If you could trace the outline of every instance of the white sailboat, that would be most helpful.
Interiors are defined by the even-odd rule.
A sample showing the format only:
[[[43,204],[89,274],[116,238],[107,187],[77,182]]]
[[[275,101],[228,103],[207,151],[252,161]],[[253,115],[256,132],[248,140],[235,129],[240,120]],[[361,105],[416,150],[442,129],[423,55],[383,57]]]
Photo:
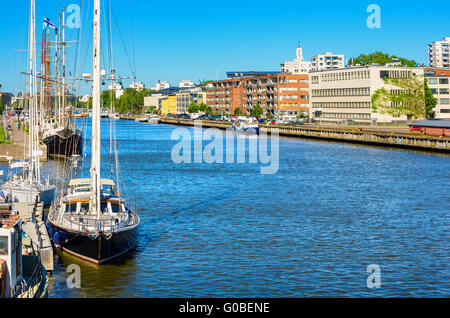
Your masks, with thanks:
[[[43,202],[45,206],[50,204],[54,198],[56,187],[49,184],[49,180],[45,183],[41,183],[40,168],[40,161],[39,118],[37,92],[36,42],[35,25],[35,0],[30,0],[29,61],[29,92],[30,96],[29,111],[29,137],[28,141],[29,151],[29,155],[27,159],[15,162],[10,162],[8,179],[1,187],[3,193],[10,201],[17,202],[22,202],[32,204],[36,202]]]
[[[91,164],[89,178],[77,178],[77,176],[70,180],[68,188],[62,197],[53,204],[50,210],[48,219],[49,223],[49,231],[53,238],[53,243],[59,246],[65,251],[75,256],[96,264],[101,264],[112,260],[136,247],[140,220],[135,210],[129,208],[121,195],[120,188],[112,179],[101,179],[101,100],[100,96],[101,82],[101,47],[100,42],[101,0],[94,0],[93,42],[92,111]],[[116,176],[118,160],[116,151]]]

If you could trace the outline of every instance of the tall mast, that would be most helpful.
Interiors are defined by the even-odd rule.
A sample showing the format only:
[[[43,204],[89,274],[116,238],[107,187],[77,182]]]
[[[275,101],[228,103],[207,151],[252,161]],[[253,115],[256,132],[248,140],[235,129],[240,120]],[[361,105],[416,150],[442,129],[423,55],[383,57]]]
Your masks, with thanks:
[[[93,40],[93,89],[92,93],[93,97],[92,110],[92,141],[91,146],[92,150],[91,165],[91,212],[97,212],[97,217],[100,218],[100,195],[101,185],[100,162],[100,155],[101,151],[100,144],[100,103],[101,73],[100,69],[101,65],[100,42],[100,25],[101,19],[100,14],[101,4],[101,0],[94,0]]]
[[[37,128],[37,108],[36,73],[37,66],[36,63],[36,45],[35,22],[35,0],[30,0],[30,29],[29,50],[30,84],[30,94],[29,117],[29,140],[30,162],[30,172],[29,177],[31,182],[37,181],[39,182],[40,175],[39,168],[39,154],[38,150],[39,145],[38,134],[36,134]]]
[[[62,118],[62,126],[65,127],[65,116],[66,88],[65,75],[66,77],[65,70],[65,44],[66,46],[65,39],[65,8],[63,5],[62,18],[62,44],[61,42],[62,48],[62,114],[61,112]]]

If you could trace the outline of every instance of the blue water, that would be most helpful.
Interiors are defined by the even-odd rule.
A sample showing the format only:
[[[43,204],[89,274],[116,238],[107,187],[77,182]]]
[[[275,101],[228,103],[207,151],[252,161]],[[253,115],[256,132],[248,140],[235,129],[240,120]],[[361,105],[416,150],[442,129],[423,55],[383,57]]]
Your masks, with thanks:
[[[308,297],[312,296],[333,297],[450,297],[450,233],[450,156],[363,146],[285,138],[280,139],[279,148],[280,160],[278,174],[262,176],[259,164],[174,164],[171,158],[171,150],[177,142],[170,139],[172,131],[180,127],[121,121],[117,121],[117,133],[121,170],[128,197],[133,198],[142,222],[140,243],[135,253],[112,264],[98,267],[66,255],[56,258],[56,268],[51,278],[49,289],[49,297]],[[74,263],[81,266],[81,289],[68,289],[66,267]],[[381,267],[381,289],[367,288],[367,267],[372,263]],[[50,161],[44,168],[51,172],[58,163]],[[105,149],[109,149],[106,132],[103,143]]]

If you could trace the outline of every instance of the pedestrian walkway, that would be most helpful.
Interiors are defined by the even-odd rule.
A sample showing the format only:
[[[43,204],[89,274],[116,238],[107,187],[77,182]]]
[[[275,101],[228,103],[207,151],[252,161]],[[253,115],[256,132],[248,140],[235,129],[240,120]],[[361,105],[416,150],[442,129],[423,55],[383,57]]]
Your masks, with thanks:
[[[26,140],[26,135],[22,129],[19,129],[17,123],[13,123],[15,124],[12,124],[11,136],[10,136],[12,141],[17,144],[24,144]]]

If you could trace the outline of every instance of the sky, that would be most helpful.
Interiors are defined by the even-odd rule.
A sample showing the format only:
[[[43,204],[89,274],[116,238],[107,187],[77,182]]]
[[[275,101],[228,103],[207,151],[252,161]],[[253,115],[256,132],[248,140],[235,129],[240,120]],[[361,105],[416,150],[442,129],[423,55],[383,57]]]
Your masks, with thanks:
[[[301,44],[305,59],[320,53],[329,52],[344,54],[346,59],[373,52],[380,51],[414,60],[427,65],[428,43],[450,36],[450,1],[439,0],[432,2],[379,0],[363,1],[336,1],[238,0],[218,1],[194,0],[188,1],[110,0],[112,9],[111,20],[114,66],[120,76],[125,77],[136,76],[136,80],[144,82],[147,88],[155,85],[158,80],[166,80],[175,86],[182,80],[194,81],[224,79],[227,71],[279,71],[282,62],[294,59],[296,45]],[[25,48],[27,41],[29,13],[29,0],[1,1],[0,17],[0,79],[1,91],[16,93],[25,87],[25,76],[20,73],[27,69]],[[81,8],[81,29],[67,29],[66,40],[80,40],[68,47],[68,67],[72,74],[91,73],[92,27],[92,14],[93,0],[36,0],[36,13],[38,42],[42,31],[42,21],[46,16],[56,23],[62,6],[77,5]],[[369,28],[366,21],[373,12],[366,12],[370,4],[379,5],[381,15],[381,28]],[[105,31],[102,35],[104,68],[110,69]],[[88,93],[89,87],[82,83],[77,94]],[[124,80],[124,86],[129,84],[132,80]],[[108,25],[103,23],[104,31]],[[107,2],[103,0],[104,8]]]

